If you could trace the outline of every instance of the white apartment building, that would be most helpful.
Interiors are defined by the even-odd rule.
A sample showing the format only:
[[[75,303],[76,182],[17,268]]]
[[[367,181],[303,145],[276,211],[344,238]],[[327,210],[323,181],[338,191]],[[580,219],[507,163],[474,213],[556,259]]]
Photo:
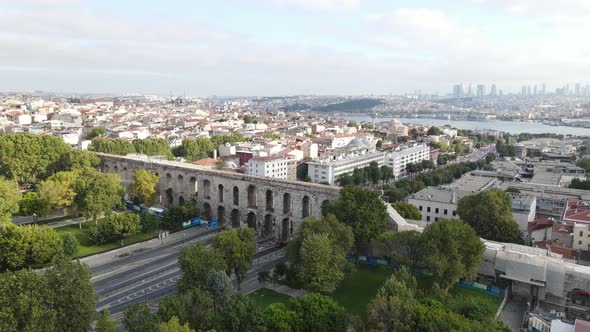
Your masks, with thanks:
[[[425,145],[418,145],[416,146],[389,153],[386,157],[385,164],[393,169],[393,175],[396,177],[405,172],[406,165],[409,163],[415,163],[430,159],[430,148]]]
[[[245,174],[259,176],[269,177],[283,179],[289,179],[290,172],[289,168],[291,164],[289,159],[285,157],[281,156],[268,156],[264,157],[254,157],[248,160],[248,161],[245,165]]]
[[[340,175],[344,174],[349,174],[353,172],[355,168],[362,168],[367,166],[374,161],[381,167],[384,163],[384,153],[380,152],[367,152],[365,153],[359,153],[355,155],[339,159],[325,159],[308,162],[308,174],[314,183],[328,183],[333,186]]]
[[[573,230],[573,240],[572,244],[573,249],[580,250],[590,250],[590,232],[589,225],[584,223],[575,223]]]

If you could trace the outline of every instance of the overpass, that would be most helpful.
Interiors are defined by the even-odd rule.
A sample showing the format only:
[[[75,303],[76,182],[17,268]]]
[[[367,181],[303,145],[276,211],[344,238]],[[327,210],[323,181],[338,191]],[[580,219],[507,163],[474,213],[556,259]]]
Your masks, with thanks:
[[[141,155],[118,156],[98,153],[101,160],[101,172],[118,173],[124,186],[131,183],[134,171],[144,169],[151,171],[159,176],[158,188],[160,204],[166,206],[191,202],[199,208],[203,219],[217,220],[219,224],[238,228],[247,226],[255,229],[259,238],[273,237],[285,241],[293,237],[299,229],[304,218],[308,216],[320,218],[322,206],[336,198],[339,192],[339,187],[310,183],[247,175],[239,173],[211,169],[187,163],[157,159]]]

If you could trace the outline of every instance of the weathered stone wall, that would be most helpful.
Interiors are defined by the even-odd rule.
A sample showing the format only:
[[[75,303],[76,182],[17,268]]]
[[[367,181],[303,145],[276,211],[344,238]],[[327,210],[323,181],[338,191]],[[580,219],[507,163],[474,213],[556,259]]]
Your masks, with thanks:
[[[140,169],[146,169],[159,175],[158,190],[160,194],[160,204],[164,206],[192,201],[200,209],[202,217],[208,219],[216,219],[220,225],[227,225],[233,227],[254,227],[259,237],[275,237],[282,240],[288,240],[298,231],[303,220],[307,216],[320,217],[322,204],[336,199],[340,188],[331,186],[261,177],[257,177],[238,173],[207,169],[192,164],[130,156],[119,156],[100,154],[101,162],[101,170],[105,172],[118,173],[124,185],[128,185],[131,181],[133,172]]]

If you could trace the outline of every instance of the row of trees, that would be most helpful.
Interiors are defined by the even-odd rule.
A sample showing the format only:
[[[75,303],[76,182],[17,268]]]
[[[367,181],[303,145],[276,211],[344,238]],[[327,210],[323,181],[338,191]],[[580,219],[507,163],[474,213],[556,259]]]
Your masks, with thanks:
[[[459,178],[464,174],[471,171],[484,168],[489,163],[485,160],[481,160],[477,162],[465,162],[451,165],[443,169],[437,169],[429,173],[422,173],[413,178],[406,178],[398,180],[395,184],[395,187],[389,189],[384,193],[388,197],[390,202],[395,202],[400,201],[410,195],[423,189],[427,186],[436,186],[450,183]]]
[[[95,314],[95,302],[94,291],[90,280],[91,274],[87,266],[65,260],[58,260],[42,274],[30,269],[24,269],[0,273],[0,327],[1,331],[89,331]]]
[[[58,234],[53,228],[34,225],[17,226],[12,224],[4,224],[0,226],[0,260],[0,272],[9,271],[14,271],[26,268],[36,268],[41,267],[51,262],[58,257],[71,257],[76,253],[78,244],[76,239],[70,232],[63,235]]]
[[[459,220],[440,220],[428,225],[422,234],[415,231],[395,232],[385,232],[381,234],[373,241],[371,246],[374,254],[387,257],[406,266],[412,271],[418,266],[426,267],[433,275],[433,280],[445,294],[461,278],[470,279],[475,276],[484,250],[484,245],[471,226],[466,224]]]
[[[361,168],[355,168],[352,174],[344,174],[339,177],[335,182],[340,186],[344,186],[351,185],[362,186],[370,184],[375,185],[379,184],[382,180],[384,185],[394,178],[393,171],[391,167],[384,165],[380,167],[378,166],[377,162],[371,162],[368,166]]]
[[[94,139],[89,147],[89,150],[97,152],[120,155],[126,155],[132,153],[138,153],[145,154],[149,156],[160,155],[170,159],[174,157],[182,157],[190,161],[201,159],[211,155],[214,150],[220,145],[227,143],[241,142],[246,140],[241,134],[228,134],[226,135],[218,135],[214,136],[210,139],[207,137],[187,138],[183,139],[181,145],[173,149],[165,139],[161,138],[155,138],[137,139],[130,142],[127,140],[122,139],[98,137]]]
[[[47,178],[56,172],[65,171],[69,171],[89,167],[95,167],[99,164],[99,160],[97,156],[91,152],[73,149],[58,137],[47,135],[19,134],[0,134],[0,176],[16,181],[20,184],[34,185],[39,181]]]

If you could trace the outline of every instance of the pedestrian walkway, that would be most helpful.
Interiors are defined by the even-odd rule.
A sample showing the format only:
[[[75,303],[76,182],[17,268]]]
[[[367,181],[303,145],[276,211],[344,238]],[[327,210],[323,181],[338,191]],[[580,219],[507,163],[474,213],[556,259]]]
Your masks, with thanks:
[[[269,282],[260,282],[256,279],[258,278],[254,278],[242,283],[239,293],[244,294],[249,294],[257,291],[263,288],[272,290],[278,293],[286,295],[292,297],[302,297],[308,294],[309,291],[302,289],[297,289],[281,284]]]

